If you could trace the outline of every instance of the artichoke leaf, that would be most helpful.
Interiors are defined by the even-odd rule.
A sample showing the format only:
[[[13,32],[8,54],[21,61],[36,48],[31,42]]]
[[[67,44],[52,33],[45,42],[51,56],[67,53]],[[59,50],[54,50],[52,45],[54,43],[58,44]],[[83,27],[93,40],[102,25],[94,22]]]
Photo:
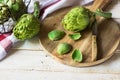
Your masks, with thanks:
[[[71,34],[67,35],[72,39],[75,40],[79,40],[81,36],[81,34],[79,33],[73,33],[75,34]]]
[[[76,62],[81,62],[83,60],[83,56],[80,50],[75,49],[72,53],[72,59]]]
[[[59,40],[63,38],[65,36],[65,32],[60,30],[52,30],[52,31],[48,33],[48,38],[53,41]]]
[[[65,42],[58,44],[57,49],[57,53],[61,55],[68,53],[72,48],[73,47],[69,44]]]

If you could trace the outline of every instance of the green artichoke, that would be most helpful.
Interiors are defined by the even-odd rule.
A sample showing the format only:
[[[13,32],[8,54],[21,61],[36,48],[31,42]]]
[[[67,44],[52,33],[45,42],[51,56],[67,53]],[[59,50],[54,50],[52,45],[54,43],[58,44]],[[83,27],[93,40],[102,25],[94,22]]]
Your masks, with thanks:
[[[26,13],[27,13],[27,8],[24,2],[22,1],[24,0],[5,0],[5,3],[8,5],[12,15],[13,16],[15,20],[19,20],[17,19],[21,17],[20,16]]]
[[[5,0],[0,0],[0,3],[3,3],[4,1]]]
[[[0,24],[2,24],[7,21],[9,20],[10,16],[9,7],[3,3],[0,3]]]
[[[18,21],[15,26],[13,30],[13,32],[16,38],[20,40],[25,40],[31,38],[39,32],[40,28],[40,23],[37,17],[32,14],[23,14]],[[37,16],[38,13],[39,15],[39,9],[40,9],[39,6],[39,2],[35,2],[34,5],[34,10]],[[38,8],[36,8],[37,6]]]
[[[62,21],[63,26],[65,30],[72,31],[76,32],[84,30],[89,24],[90,22],[90,18],[91,12],[87,9],[83,7],[78,7],[74,8],[69,12],[65,15]]]

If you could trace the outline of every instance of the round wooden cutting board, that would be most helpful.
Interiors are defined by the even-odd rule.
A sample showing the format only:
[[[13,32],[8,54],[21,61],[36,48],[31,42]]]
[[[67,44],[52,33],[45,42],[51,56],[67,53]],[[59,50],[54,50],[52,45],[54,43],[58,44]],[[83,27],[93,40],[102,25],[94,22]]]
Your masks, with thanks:
[[[114,53],[114,52],[119,44],[120,37],[120,33],[118,24],[113,20],[111,19],[102,21],[99,25],[98,27],[97,44],[98,51],[97,54],[97,59],[96,61],[92,61],[92,44],[92,33],[90,29],[87,29],[81,32],[82,38],[81,36],[80,40],[76,41],[71,40],[68,36],[71,32],[64,30],[63,25],[62,26],[61,21],[66,13],[74,7],[68,7],[66,8],[65,8],[58,10],[51,14],[46,17],[43,21],[41,25],[40,38],[41,45],[42,45],[45,50],[46,51],[53,57],[57,60],[65,64],[77,67],[90,66],[96,65],[101,63],[105,61],[111,57]],[[55,29],[62,30],[66,32],[66,34],[64,38],[60,40],[56,41],[53,41],[49,40],[48,35],[48,33]],[[70,52],[64,55],[59,55],[56,50],[57,49],[57,45],[62,42],[66,42],[72,45],[73,48]],[[77,62],[73,61],[71,56],[72,54],[73,49],[77,49],[78,49],[82,52],[83,56],[83,61],[79,63],[80,62]]]

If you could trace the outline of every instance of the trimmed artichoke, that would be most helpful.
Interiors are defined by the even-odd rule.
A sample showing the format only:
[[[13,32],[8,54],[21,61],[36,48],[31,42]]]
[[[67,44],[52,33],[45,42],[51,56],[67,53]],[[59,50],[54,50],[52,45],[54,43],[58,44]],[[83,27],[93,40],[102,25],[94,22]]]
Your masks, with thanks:
[[[20,16],[26,13],[27,13],[27,7],[26,7],[24,2],[22,1],[24,0],[5,0],[5,3],[8,5],[12,15],[13,16],[15,20],[19,20],[17,19],[21,17]]]
[[[88,25],[90,22],[90,16],[91,12],[87,9],[83,7],[77,7],[75,8],[74,8],[69,12],[65,15],[62,21],[63,26],[65,30],[77,32],[84,30]]]
[[[40,23],[38,19],[39,18],[35,18],[37,17],[32,14],[23,14],[18,21],[13,30],[13,32],[16,38],[20,40],[25,40],[31,38],[37,34],[39,32],[40,28]],[[34,5],[35,13],[37,11],[36,15],[39,14],[39,9],[41,8],[37,8],[35,7],[39,7],[39,2],[35,2]]]
[[[9,20],[10,16],[9,7],[6,5],[2,3],[0,3],[0,24],[2,24],[7,21]]]
[[[72,46],[70,44],[63,42],[64,43],[60,43],[57,47],[57,53],[62,55],[68,53],[72,48]]]

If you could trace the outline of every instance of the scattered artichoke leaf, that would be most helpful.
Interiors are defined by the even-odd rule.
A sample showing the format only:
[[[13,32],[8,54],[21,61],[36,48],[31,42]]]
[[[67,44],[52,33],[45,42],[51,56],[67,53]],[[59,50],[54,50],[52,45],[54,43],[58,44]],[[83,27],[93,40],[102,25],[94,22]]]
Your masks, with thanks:
[[[79,33],[76,33],[72,34],[67,35],[73,40],[79,40],[81,38],[81,34]]]
[[[81,62],[83,60],[83,56],[80,50],[75,49],[72,53],[72,59],[76,62]]]
[[[58,44],[57,49],[57,53],[61,55],[68,53],[72,48],[73,47],[69,44],[65,42]]]
[[[48,38],[53,41],[59,40],[63,38],[64,37],[66,33],[64,31],[60,30],[52,30],[52,31],[48,33]]]

